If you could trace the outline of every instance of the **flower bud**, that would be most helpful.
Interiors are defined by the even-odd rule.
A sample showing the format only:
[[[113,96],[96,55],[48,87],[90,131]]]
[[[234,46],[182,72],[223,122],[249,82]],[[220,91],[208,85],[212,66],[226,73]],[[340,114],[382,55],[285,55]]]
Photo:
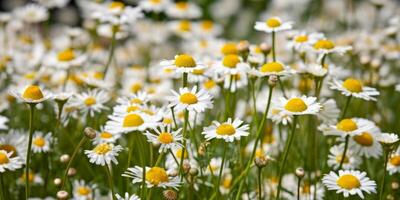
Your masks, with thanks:
[[[64,154],[60,156],[60,162],[64,163],[68,163],[70,159],[70,156],[68,154]]]
[[[53,181],[54,185],[59,186],[62,182],[63,181],[59,178],[55,178]]]
[[[76,173],[76,169],[71,167],[70,169],[69,167],[68,173],[67,171],[68,176],[74,176]]]
[[[296,176],[299,178],[303,178],[305,174],[304,169],[300,167],[296,169],[295,172]]]
[[[271,46],[266,43],[261,43],[259,46],[264,55],[268,55],[269,54],[271,50]]]
[[[60,200],[66,200],[68,197],[68,192],[63,190],[59,191],[57,193],[57,198]]]
[[[189,172],[190,175],[195,176],[197,175],[199,171],[198,170],[196,167],[194,167],[190,169]]]
[[[183,172],[186,174],[190,171],[191,167],[190,163],[188,161],[184,161],[182,168],[183,168]]]
[[[178,197],[177,191],[176,193],[174,190],[164,190],[163,193],[164,198],[167,200],[176,200]]]
[[[272,87],[276,86],[276,85],[278,81],[278,76],[274,75],[271,75],[268,80],[268,83],[270,87]]]
[[[268,163],[269,160],[268,157],[264,156],[257,156],[254,160],[254,162],[257,167],[261,168],[265,167]]]
[[[96,136],[96,132],[93,128],[89,127],[86,127],[84,130],[85,135],[89,140],[90,138],[90,140],[95,138]]]
[[[398,190],[400,186],[399,183],[394,181],[394,182],[391,183],[391,188],[394,190]]]

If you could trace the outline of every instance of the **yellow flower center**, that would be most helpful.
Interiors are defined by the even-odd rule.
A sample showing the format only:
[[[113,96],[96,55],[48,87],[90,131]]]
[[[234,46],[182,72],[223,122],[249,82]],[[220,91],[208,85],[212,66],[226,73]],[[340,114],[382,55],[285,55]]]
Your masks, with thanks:
[[[266,23],[268,27],[275,28],[281,26],[281,21],[277,18],[268,18],[270,19],[266,20]]]
[[[167,132],[165,132],[161,133],[158,137],[158,140],[163,144],[168,144],[173,142],[174,140],[173,136],[172,134]]]
[[[130,100],[130,103],[138,104],[142,104],[143,103],[142,100],[141,100],[138,98],[134,98]]]
[[[308,36],[306,35],[300,35],[296,37],[295,38],[295,42],[299,43],[303,43],[308,41]]]
[[[90,107],[91,106],[95,104],[96,104],[96,99],[93,97],[89,97],[84,100],[85,105]]]
[[[396,166],[400,166],[400,155],[396,155],[392,157],[391,158],[389,162],[393,165]]]
[[[57,57],[59,61],[65,61],[65,62],[73,60],[75,58],[75,54],[73,50],[71,49],[66,49],[58,53]]]
[[[163,121],[164,124],[172,124],[173,123],[173,119],[169,118],[164,118]]]
[[[354,141],[355,141],[359,144],[363,146],[372,146],[373,144],[373,138],[371,134],[367,132],[364,132],[359,135],[357,135],[353,137]]]
[[[348,78],[350,79],[346,79],[343,83],[343,87],[347,89],[348,91],[356,93],[362,92],[363,88],[362,90],[362,85],[361,81],[354,79]]]
[[[189,32],[191,29],[191,25],[190,21],[186,20],[181,20],[183,21],[180,21],[178,26],[179,30],[183,31],[184,32]]]
[[[271,63],[267,63],[263,65],[260,69],[261,72],[266,73],[276,72],[280,72],[284,70],[284,66],[280,63],[276,62],[269,62]]]
[[[325,39],[323,39],[318,41],[314,44],[314,48],[317,49],[325,49],[329,50],[334,48],[335,46],[335,45],[332,41]]]
[[[308,108],[304,101],[300,98],[291,98],[286,104],[284,108],[289,111],[292,112],[302,112],[306,110]]]
[[[343,163],[345,164],[349,163],[349,158],[346,156],[344,156],[344,159],[341,153],[340,155],[337,155],[335,159],[337,163],[340,163],[342,160],[343,158]]]
[[[226,124],[222,124],[216,128],[216,133],[219,135],[231,135],[235,134],[236,131],[234,127],[230,124],[224,123]]]
[[[183,1],[179,2],[178,2],[174,5],[179,9],[184,10],[188,8],[188,3]]]
[[[240,61],[240,59],[238,55],[234,54],[230,54],[226,56],[223,59],[223,64],[225,67],[232,68],[236,68],[236,66]]]
[[[357,129],[358,127],[356,123],[351,119],[344,119],[340,121],[337,125],[337,129],[347,132],[353,131]]]
[[[4,153],[0,152],[0,164],[5,164],[9,162],[9,160],[8,156]]]
[[[152,167],[151,169],[146,172],[145,177],[146,181],[147,181],[156,186],[160,184],[161,183],[168,182],[169,178],[166,172],[163,168],[157,167]]]
[[[112,138],[113,135],[111,133],[107,132],[102,132],[101,134],[100,132],[100,137],[104,139]]]
[[[141,125],[145,122],[144,121],[140,115],[134,114],[130,114],[126,115],[123,121],[123,127],[136,127]]]
[[[192,56],[186,54],[182,54],[178,56],[175,59],[175,65],[178,67],[196,67],[196,63]]]
[[[123,9],[125,7],[124,3],[115,1],[114,1],[110,3],[109,6],[110,9]]]
[[[22,96],[24,98],[32,100],[38,100],[44,97],[42,92],[39,86],[33,85],[31,85],[27,87],[24,92]]]
[[[206,89],[209,90],[215,87],[216,84],[215,81],[212,80],[208,80],[203,83],[203,84]]]
[[[226,43],[226,45],[225,43],[221,49],[221,52],[225,55],[233,54],[237,54],[238,50],[236,44],[234,43]]]
[[[29,172],[28,177],[29,182],[33,182],[34,178],[35,178],[35,174],[31,172]],[[22,177],[22,178],[25,182],[26,178],[25,173]]]
[[[194,69],[192,73],[196,75],[203,75],[204,74],[204,70],[200,69],[195,69],[195,71]]]
[[[82,186],[84,187],[79,187],[78,189],[78,193],[83,196],[89,195],[91,190],[89,189],[91,188],[86,187]]]
[[[94,72],[93,75],[94,78],[99,80],[103,79],[104,75],[102,72]]]
[[[40,137],[37,137],[37,138],[33,140],[33,143],[35,146],[42,147],[44,146],[46,142],[44,138]]]
[[[202,29],[206,30],[207,31],[211,30],[212,29],[214,24],[213,23],[211,20],[204,20],[206,21],[202,21],[201,24]]]
[[[302,188],[301,192],[304,194],[310,194],[311,193],[310,186],[309,184],[305,184]]]
[[[183,152],[182,148],[180,149],[178,149],[175,154],[176,154],[177,159],[178,158],[182,158],[182,154]],[[188,153],[185,149],[184,154],[184,159],[188,158]]]
[[[358,178],[353,175],[349,174],[348,174],[341,176],[337,181],[338,186],[340,186],[342,188],[349,190],[360,187],[361,184],[360,183],[358,179]]]
[[[13,152],[11,156],[9,157],[13,157],[17,156],[17,151],[15,147],[9,144],[2,144],[4,145],[0,145],[0,150],[3,150],[7,152],[8,153]]]
[[[191,93],[184,93],[186,94],[182,94],[180,97],[180,102],[182,103],[191,105],[192,104],[196,104],[198,101],[197,97],[195,97],[197,96]]]
[[[143,86],[142,85],[141,83],[137,82],[138,83],[133,83],[130,88],[131,92],[134,93],[135,93],[141,90]]]
[[[231,188],[232,184],[232,177],[227,176],[229,177],[224,178],[222,184],[223,187],[228,189]]]
[[[161,0],[150,0],[150,3],[154,4],[158,4],[161,3]]]
[[[127,107],[126,111],[129,113],[130,112],[132,112],[140,109],[140,107],[132,105],[128,107]]]
[[[93,151],[97,154],[104,155],[110,151],[112,150],[112,148],[109,144],[105,143],[103,143],[98,145],[94,148],[95,149]]]

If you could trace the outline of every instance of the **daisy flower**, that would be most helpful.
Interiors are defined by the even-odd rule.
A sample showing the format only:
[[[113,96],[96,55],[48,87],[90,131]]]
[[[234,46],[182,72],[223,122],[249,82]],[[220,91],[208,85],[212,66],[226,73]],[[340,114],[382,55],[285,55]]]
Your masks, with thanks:
[[[191,55],[185,54],[181,54],[175,56],[174,60],[165,60],[160,62],[160,65],[164,67],[164,69],[169,70],[173,70],[178,73],[192,73],[196,70],[202,70],[206,68],[206,65],[203,64],[196,61]]]
[[[373,128],[373,124],[371,124],[369,120],[364,119],[360,118],[345,118],[347,119],[343,119],[340,121],[335,125],[324,126],[324,125],[320,126],[320,130],[326,135],[331,135],[335,136],[344,137],[348,135],[352,136],[356,136],[361,134],[363,132],[369,131]]]
[[[84,115],[90,115],[90,117],[93,117],[95,113],[98,113],[102,111],[102,110],[106,110],[107,108],[104,104],[110,99],[110,95],[106,92],[102,90],[97,89],[91,90],[90,90],[81,94],[76,94],[72,100],[71,98],[70,105],[79,108],[80,112]]]
[[[330,148],[330,153],[328,156],[328,161],[327,159],[328,166],[334,169],[338,169],[342,160],[343,159],[342,169],[354,169],[358,167],[361,163],[360,159],[354,152],[350,150],[346,151],[346,155],[343,157],[343,145],[335,145]]]
[[[350,140],[349,146],[353,151],[354,152],[358,152],[359,155],[364,156],[367,158],[373,157],[374,158],[379,158],[382,154],[382,147],[379,143],[378,138],[381,134],[380,130],[373,122],[369,121],[367,122],[371,124],[369,129],[357,135],[354,135]]]
[[[334,99],[329,99],[321,103],[321,109],[317,116],[318,116],[318,118],[322,120],[323,123],[336,123],[340,113],[340,111],[338,108]]]
[[[96,145],[103,143],[115,143],[116,140],[120,138],[120,134],[111,133],[108,131],[103,127],[102,126],[99,132],[97,132],[96,136],[93,140],[93,144]]]
[[[377,138],[380,143],[384,145],[392,145],[397,142],[399,141],[399,139],[398,135],[397,135],[393,133],[382,133],[382,134],[377,137],[379,138]]]
[[[90,162],[95,164],[104,166],[105,164],[110,165],[112,161],[113,163],[118,164],[118,162],[116,158],[117,155],[118,157],[119,152],[123,150],[123,149],[120,145],[114,146],[113,144],[109,143],[101,143],[103,144],[98,144],[94,149],[90,150],[85,150],[85,154],[87,155],[90,160]]]
[[[219,170],[220,172],[220,168],[222,165],[222,157],[214,157],[213,159],[212,157],[207,168],[205,172],[205,174],[209,175],[210,174],[215,175],[213,176],[218,176]],[[229,169],[227,165],[229,164],[225,162],[222,170],[222,174],[224,174]]]
[[[363,86],[362,82],[359,80],[351,78],[349,78],[344,81],[340,81],[335,79],[330,84],[330,88],[336,90],[340,91],[343,95],[347,96],[351,96],[369,101],[369,100],[376,101],[375,95],[376,96],[377,96],[381,93],[374,88]]]
[[[200,37],[203,38],[211,38],[220,35],[222,31],[223,31],[221,26],[217,24],[210,20],[204,20],[199,22],[194,25],[194,33]]]
[[[160,145],[159,150],[160,154],[162,152],[167,152],[168,149],[174,149],[183,147],[183,145],[179,142],[182,142],[183,138],[182,134],[180,133],[181,129],[174,131],[171,130],[171,126],[161,125],[156,128],[152,128],[155,133],[155,134],[148,131],[144,134],[147,137],[148,141],[154,144]]]
[[[50,145],[53,140],[51,133],[49,133],[45,135],[41,132],[36,131],[33,136],[32,143],[32,151],[35,153],[45,153],[50,151]]]
[[[129,195],[130,194],[126,192],[124,196],[119,196],[121,195],[117,194],[114,196],[118,199],[116,200],[140,200],[140,198],[136,195],[135,194]],[[155,0],[151,0],[153,1]]]
[[[396,173],[400,172],[400,148],[398,148],[396,152],[392,153],[388,161],[387,165],[387,169],[390,175],[392,175]]]
[[[259,31],[263,31],[267,33],[284,31],[292,29],[292,26],[293,22],[282,22],[280,18],[276,17],[272,17],[263,22],[256,22],[254,28]]]
[[[165,188],[170,187],[177,189],[178,188],[180,184],[179,177],[177,176],[173,177],[169,175],[165,169],[160,167],[146,167],[145,177],[143,177],[143,171],[142,167],[138,166],[136,166],[132,168],[128,168],[122,175],[122,176],[132,178],[132,183],[141,183],[143,179],[144,178],[148,188],[157,187]]]
[[[160,119],[156,115],[154,116],[149,115],[145,113],[138,111],[134,111],[136,112],[130,112],[126,113],[123,115],[116,114],[108,116],[109,120],[109,121],[106,122],[105,129],[111,133],[115,134],[120,133],[128,133],[134,131],[143,131],[147,129],[147,128],[151,128],[155,127]]]
[[[336,193],[342,193],[345,198],[349,197],[351,195],[358,195],[362,199],[364,199],[364,195],[363,192],[369,193],[376,193],[376,185],[375,181],[371,180],[367,177],[365,172],[362,172],[354,170],[339,170],[338,174],[332,171],[328,174],[323,177],[322,181],[325,186],[330,190],[336,190]]]
[[[222,60],[214,64],[215,70],[215,72],[225,75],[235,75],[241,72],[247,72],[250,68],[248,64],[243,62],[240,56],[236,54],[230,54],[225,56],[224,56]]]
[[[13,152],[8,152],[4,150],[0,150],[0,173],[3,173],[7,170],[13,171],[22,167],[22,163],[20,159],[17,157],[13,157]]]
[[[74,199],[81,200],[89,200],[94,199],[99,196],[97,189],[97,185],[93,184],[86,184],[84,180],[75,180],[73,184],[72,194],[73,194]]]
[[[244,124],[242,123],[244,122],[239,119],[232,120],[230,117],[226,122],[221,123],[216,121],[213,121],[213,125],[206,127],[202,133],[205,137],[207,141],[216,138],[225,140],[225,142],[232,142],[235,140],[240,140],[240,137],[244,136],[248,136],[249,134],[248,129],[249,131],[249,126],[248,124]]]
[[[22,131],[18,130],[11,130],[7,133],[9,134],[4,134],[0,135],[0,150],[4,150],[8,153],[12,153],[10,157],[17,157],[23,162],[25,162],[26,157],[27,147],[26,142],[28,138],[27,138],[26,134],[23,134]]]
[[[16,91],[14,90],[10,91],[10,94],[20,100],[26,103],[33,104],[40,103],[48,99],[52,98],[52,96],[49,92],[42,90],[39,86],[35,85],[29,85],[22,89],[23,88],[16,89]]]
[[[291,116],[296,115],[301,115],[316,114],[320,111],[321,107],[321,106],[317,101],[316,103],[317,98],[315,97],[309,97],[303,96],[299,97],[293,96],[291,98],[287,99],[284,97],[280,97],[278,101],[277,101],[275,105],[276,105],[275,109],[283,113],[284,114]]]
[[[295,72],[295,71],[288,66],[285,65],[280,62],[269,62],[264,64],[258,69],[256,69],[252,68],[249,72],[249,74],[255,75],[259,77],[272,76],[270,75],[283,76],[284,76],[296,73]]]
[[[212,98],[208,93],[206,90],[202,89],[199,91],[197,91],[197,86],[194,86],[190,91],[189,88],[185,87],[186,88],[180,88],[178,93],[172,90],[173,96],[172,96],[168,98],[170,102],[169,106],[171,107],[175,107],[176,111],[179,111],[187,109],[188,111],[192,111],[200,113],[205,111],[205,109],[209,109],[212,108]]]
[[[166,14],[170,17],[175,18],[190,19],[197,18],[201,16],[201,9],[196,4],[189,2],[184,1],[180,1],[173,4],[169,4],[166,10]]]
[[[309,33],[309,34],[303,31],[301,31],[294,35],[294,36],[291,41],[289,41],[287,45],[289,49],[294,49],[301,53],[304,52],[312,47],[313,44],[324,37],[324,35],[320,33]]]
[[[27,23],[38,23],[47,20],[49,16],[49,12],[48,11],[45,7],[38,4],[27,4],[27,5],[20,7],[17,8],[14,12],[17,18]]]
[[[168,0],[143,0],[139,2],[139,7],[143,10],[148,12],[152,12],[159,13],[165,10],[170,3],[170,1]]]
[[[46,61],[48,66],[55,67],[59,69],[63,69],[66,70],[70,68],[71,67],[77,67],[82,65],[86,59],[86,56],[81,54],[74,50],[70,48],[66,49],[62,50],[57,53],[53,53],[49,54],[45,61],[45,63]]]
[[[320,56],[327,55],[325,54],[335,53],[342,54],[350,50],[352,50],[352,47],[350,46],[336,46],[334,42],[330,40],[326,39],[320,39],[313,44],[313,51],[314,51],[320,54]]]
[[[8,129],[8,126],[5,124],[8,122],[8,118],[3,116],[0,116],[0,130],[4,130]]]

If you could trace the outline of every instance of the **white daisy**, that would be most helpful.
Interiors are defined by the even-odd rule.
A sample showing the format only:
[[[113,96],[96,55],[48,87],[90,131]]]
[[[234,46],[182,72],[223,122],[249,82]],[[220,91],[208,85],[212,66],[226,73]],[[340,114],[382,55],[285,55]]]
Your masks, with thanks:
[[[20,7],[17,8],[14,12],[14,13],[18,19],[22,20],[23,22],[30,23],[37,23],[42,22],[47,20],[49,16],[48,10],[44,7],[38,4],[27,4],[27,5]]]
[[[148,131],[145,134],[149,142],[160,145],[159,150],[160,154],[162,152],[166,152],[170,149],[174,149],[183,147],[183,145],[179,142],[182,142],[183,138],[182,134],[180,133],[181,129],[175,130],[177,131],[172,131],[170,126],[161,125],[161,126],[152,129],[155,133],[155,134]]]
[[[96,89],[92,90],[90,90],[81,94],[76,94],[71,100],[69,104],[72,106],[79,108],[80,112],[84,115],[90,115],[92,118],[96,112],[97,114],[103,110],[106,110],[107,108],[104,104],[110,99],[110,95],[106,92],[102,90]]]
[[[294,36],[287,44],[288,48],[290,49],[294,49],[299,52],[301,53],[306,51],[310,49],[314,43],[323,38],[325,36],[321,33],[307,33],[303,31],[301,31],[294,35]]]
[[[148,12],[152,12],[159,13],[165,10],[170,3],[170,0],[143,0],[139,2],[139,7],[143,10]]]
[[[192,111],[200,113],[205,111],[205,109],[209,109],[213,106],[212,102],[212,98],[208,93],[208,92],[202,89],[199,91],[197,91],[197,86],[194,86],[190,91],[189,88],[180,88],[178,93],[172,90],[173,96],[172,96],[168,98],[170,102],[169,106],[174,107],[176,111],[179,111],[187,109],[188,111]]]
[[[369,120],[364,119],[360,118],[345,118],[347,119],[343,119],[335,125],[331,125],[327,126],[322,125],[318,128],[326,135],[330,135],[342,137],[346,137],[347,135],[354,136],[359,135],[363,132],[367,132],[374,128],[373,124],[371,124]]]
[[[4,173],[7,170],[13,171],[17,169],[21,168],[23,163],[21,161],[18,157],[13,157],[13,152],[8,152],[4,150],[0,150],[0,173]]]
[[[103,143],[115,143],[115,141],[119,139],[122,136],[119,134],[111,133],[108,131],[103,127],[101,127],[100,132],[97,132],[96,136],[92,141],[93,144],[95,145]]]
[[[338,108],[334,99],[329,99],[321,103],[321,109],[317,116],[318,116],[318,118],[322,120],[323,123],[328,123],[328,124],[332,123],[336,123],[340,113],[340,111]]]
[[[49,92],[42,90],[39,86],[35,85],[30,85],[23,88],[19,88],[15,90],[10,90],[10,94],[23,102],[28,103],[40,103],[48,99],[52,98],[52,96]]]
[[[201,14],[201,9],[196,4],[189,2],[184,1],[180,1],[173,4],[171,4],[167,7],[166,14],[170,17],[174,18],[191,19],[200,17],[202,13]]]
[[[383,133],[379,135],[378,138],[377,138],[380,143],[384,145],[391,145],[397,143],[399,140],[399,138],[397,134],[393,133]]]
[[[243,136],[248,136],[249,134],[248,129],[249,131],[249,126],[248,124],[244,124],[242,123],[244,122],[239,119],[232,120],[230,117],[226,122],[221,123],[216,121],[213,121],[213,125],[204,128],[204,130],[202,133],[206,139],[206,140],[210,140],[216,138],[225,140],[225,142],[232,142],[235,140],[239,140]]]
[[[119,196],[121,195],[117,194],[114,196],[118,199],[116,200],[140,200],[140,198],[136,195],[135,194],[129,195],[130,194],[126,192],[124,196]]]
[[[360,80],[350,78],[343,81],[341,81],[334,79],[332,83],[330,83],[330,88],[336,90],[340,91],[343,95],[347,96],[351,96],[369,101],[369,100],[376,101],[375,95],[376,96],[377,96],[381,93],[375,89],[370,87],[364,86]]]
[[[358,195],[361,199],[365,199],[364,198],[363,192],[369,193],[376,193],[376,185],[375,181],[371,180],[367,177],[365,172],[363,172],[352,170],[339,170],[339,175],[332,171],[328,174],[323,177],[322,181],[325,186],[330,190],[336,190],[336,193],[343,193],[344,197],[348,197],[351,195]]]
[[[222,60],[214,64],[214,66],[215,72],[216,72],[223,75],[235,75],[241,72],[247,72],[250,68],[248,64],[243,62],[242,63],[242,59],[239,55],[235,54],[229,54],[225,56],[224,56]]]
[[[352,47],[350,46],[337,46],[333,41],[326,39],[320,39],[313,44],[313,51],[314,51],[320,54],[320,57],[327,54],[334,53],[342,54],[350,50],[352,50]]]
[[[280,62],[269,62],[264,64],[258,69],[252,68],[249,72],[249,74],[255,75],[261,77],[274,75],[279,76],[286,76],[292,74],[296,73],[295,72],[291,67],[285,65]]]
[[[11,157],[17,157],[23,162],[25,162],[27,149],[27,145],[26,142],[28,138],[27,139],[27,134],[22,132],[21,130],[13,130],[13,129],[8,132],[8,134],[4,134],[0,135],[0,150],[4,150],[8,153],[12,153]]]
[[[66,70],[70,68],[71,67],[77,67],[82,65],[86,59],[86,56],[70,48],[68,48],[56,53],[50,53],[47,57],[46,56],[44,61],[48,67],[55,67],[59,69],[63,69]]]
[[[1,116],[0,117],[0,130],[4,130],[8,129],[8,127],[6,123],[9,121],[7,117]]]
[[[128,133],[134,131],[143,131],[147,129],[148,128],[152,128],[156,126],[157,126],[159,120],[158,116],[152,116],[142,112],[136,112],[138,111],[134,112],[130,112],[123,115],[109,115],[109,121],[106,122],[105,129],[111,133],[117,134],[118,133]]]
[[[86,184],[84,180],[75,180],[73,184],[72,195],[73,193],[73,198],[79,200],[89,200],[93,199],[98,198],[99,194],[98,195],[97,185],[93,184]]]
[[[177,176],[173,177],[169,175],[165,169],[160,167],[146,167],[145,177],[144,178],[143,176],[143,171],[142,167],[138,166],[136,166],[132,168],[128,168],[122,175],[122,176],[132,178],[132,183],[140,183],[145,179],[148,188],[157,187],[165,188],[170,187],[177,189],[178,188],[180,184],[179,177]]]
[[[396,173],[400,172],[400,148],[399,148],[393,153],[392,153],[388,161],[387,165],[387,169],[390,175],[392,175]]]
[[[101,143],[103,144],[98,144],[94,149],[90,150],[85,150],[85,154],[87,155],[90,160],[91,163],[104,166],[105,164],[110,165],[112,161],[113,163],[118,164],[118,162],[116,158],[117,155],[118,157],[119,152],[123,150],[123,149],[120,145],[114,146],[113,144],[109,143]]]
[[[196,70],[202,70],[206,68],[207,66],[203,64],[196,61],[191,55],[185,54],[179,54],[181,55],[176,55],[174,60],[165,60],[160,62],[160,65],[164,67],[167,70],[173,70],[177,73],[192,73]]]
[[[292,29],[292,26],[293,22],[282,22],[280,18],[276,17],[272,17],[263,22],[256,22],[254,28],[259,31],[263,31],[267,33],[284,31]]]
[[[321,107],[321,106],[317,101],[316,103],[317,98],[315,97],[309,97],[303,96],[299,97],[293,96],[291,98],[287,99],[284,97],[280,97],[278,101],[277,101],[275,105],[276,107],[271,109],[275,109],[283,113],[284,114],[292,116],[293,115],[301,115],[316,114],[320,111]]]
[[[53,142],[53,138],[51,133],[47,133],[45,136],[42,132],[36,131],[33,136],[32,143],[32,151],[35,153],[45,153],[50,151],[50,147],[52,142]]]
[[[342,168],[345,169],[354,169],[358,167],[361,163],[360,159],[353,151],[349,150],[346,151],[346,155],[343,157],[344,147],[343,145],[335,145],[330,148],[330,153],[328,156],[328,161],[327,159],[328,166],[334,169],[338,169],[343,158]]]
[[[222,157],[212,157],[210,161],[208,166],[205,172],[206,175],[210,175],[218,176],[219,171],[222,164]],[[228,164],[229,163],[225,163],[222,170],[222,174],[224,174],[228,169],[229,171]]]
[[[360,133],[360,134],[352,136],[350,140],[349,147],[355,152],[362,156],[364,156],[367,158],[373,157],[374,158],[379,158],[382,154],[382,147],[379,143],[378,139],[377,139],[380,135],[381,134],[380,129],[372,122],[370,121],[366,122],[371,124],[369,129],[366,131]]]

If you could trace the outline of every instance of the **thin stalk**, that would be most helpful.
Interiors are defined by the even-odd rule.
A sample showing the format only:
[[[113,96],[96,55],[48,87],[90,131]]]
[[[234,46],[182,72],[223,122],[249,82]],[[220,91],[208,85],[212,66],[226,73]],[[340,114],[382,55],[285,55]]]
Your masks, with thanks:
[[[29,197],[30,188],[29,183],[29,176],[30,162],[31,150],[33,134],[34,130],[33,125],[34,113],[36,104],[30,103],[29,106],[30,106],[29,131],[29,137],[27,153],[26,160],[25,180],[25,196],[27,200]]]
[[[218,194],[219,192],[220,181],[221,181],[223,169],[224,167],[226,156],[226,154],[228,143],[224,141],[224,148],[222,160],[220,168],[218,177],[217,182],[217,183],[214,189],[215,189],[215,193]]]
[[[230,102],[231,90],[233,79],[233,75],[231,75],[230,78],[229,87],[226,94],[225,99],[225,109],[224,120],[227,120],[230,115],[231,108],[230,106]]]
[[[338,170],[342,169],[343,164],[346,157],[347,149],[348,149],[349,139],[350,135],[346,135],[345,140],[345,145],[342,155],[340,164]]]
[[[7,199],[6,196],[6,189],[4,184],[3,177],[4,176],[3,173],[0,173],[0,182],[1,196],[2,200],[6,200]]]
[[[109,186],[111,190],[112,195],[112,199],[114,200],[115,198],[114,186],[111,172],[108,165],[106,163],[105,167],[107,174],[109,185]]]
[[[343,112],[341,116],[341,120],[342,119],[346,116],[346,113],[348,109],[349,103],[350,105],[351,97],[353,96],[349,95],[351,96],[348,96],[346,102]]]
[[[258,171],[258,193],[259,191],[258,199],[261,200],[262,200],[262,193],[263,195],[262,190],[262,168],[259,168]]]
[[[283,171],[284,171],[288,155],[292,143],[294,138],[298,117],[298,116],[295,115],[293,119],[292,129],[290,137],[287,143],[287,145],[284,151],[284,155],[282,163],[279,169],[279,180],[277,192],[277,196],[276,199],[279,200],[280,196],[280,194],[282,182]]]
[[[114,53],[116,42],[116,35],[117,31],[114,25],[112,28],[113,29],[112,32],[111,44],[108,58],[103,74],[103,79],[105,78],[109,68],[110,64],[111,64]]]
[[[300,188],[301,184],[301,178],[298,178],[297,187],[297,200],[300,200],[300,190],[301,186]]]
[[[65,92],[66,86],[69,79],[70,74],[70,70],[72,69],[68,68],[66,71],[66,77],[63,84],[62,88],[62,92]]]
[[[387,165],[390,154],[390,151],[385,151],[385,158],[384,169],[384,173],[382,177],[381,185],[379,195],[379,200],[382,200],[383,198],[384,189],[385,183],[385,179],[387,171]]]
[[[87,138],[86,136],[83,136],[79,143],[78,144],[75,148],[75,149],[67,165],[67,168],[66,168],[62,182],[61,191],[64,188],[65,184],[67,181],[68,175],[68,171],[71,166],[71,165],[75,158],[81,146],[86,142]]]
[[[275,47],[275,31],[272,31],[272,54],[273,62],[277,61],[276,60],[276,53],[275,50],[276,52]]]
[[[164,152],[161,152],[158,157],[156,162],[154,166],[158,166],[158,165],[161,161],[164,155]]]
[[[187,109],[184,112],[184,124],[182,132],[184,140],[183,141],[183,146],[182,150],[180,163],[179,166],[179,172],[181,175],[181,181],[182,181],[184,176],[183,171],[183,163],[185,155],[186,147],[186,139],[187,135],[186,135],[188,123],[189,113]]]

